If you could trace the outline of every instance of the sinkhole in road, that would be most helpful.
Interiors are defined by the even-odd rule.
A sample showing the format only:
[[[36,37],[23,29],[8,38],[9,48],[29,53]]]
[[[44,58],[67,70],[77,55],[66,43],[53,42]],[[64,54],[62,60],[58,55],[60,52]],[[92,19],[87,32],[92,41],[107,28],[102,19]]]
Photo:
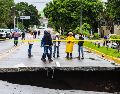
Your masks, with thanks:
[[[7,81],[14,84],[27,85],[36,86],[46,88],[52,89],[69,90],[80,90],[91,91],[108,92],[119,92],[120,90],[120,72],[106,71],[92,72],[74,71],[60,71],[56,70],[58,71],[54,71],[54,75],[53,76],[53,71],[44,71],[30,72],[8,73],[1,73],[0,76],[0,80]]]

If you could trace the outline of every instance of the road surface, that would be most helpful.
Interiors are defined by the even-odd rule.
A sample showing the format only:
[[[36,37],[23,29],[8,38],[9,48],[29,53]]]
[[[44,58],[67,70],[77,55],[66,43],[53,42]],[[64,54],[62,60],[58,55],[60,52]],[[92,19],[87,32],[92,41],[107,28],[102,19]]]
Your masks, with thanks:
[[[60,58],[53,58],[54,61],[52,63],[48,63],[44,64],[41,60],[41,57],[43,52],[43,48],[40,47],[40,42],[35,42],[33,46],[32,52],[33,56],[32,58],[28,58],[27,52],[28,50],[28,45],[29,44],[25,43],[17,47],[14,47],[11,51],[7,52],[2,51],[5,50],[11,47],[10,46],[12,47],[13,43],[12,42],[14,41],[8,41],[4,43],[3,42],[2,46],[0,46],[1,51],[3,55],[3,57],[1,54],[0,59],[0,68],[10,68],[27,67],[117,67],[111,63],[114,63],[106,60],[105,60],[102,58],[93,53],[89,53],[86,49],[84,49],[84,53],[85,59],[83,60],[79,60],[77,59],[78,53],[77,51],[78,47],[77,49],[77,44],[74,45],[73,58],[72,60],[68,60],[64,57],[66,57],[65,48],[65,43],[61,43],[60,50]],[[40,39],[42,37],[41,35]]]

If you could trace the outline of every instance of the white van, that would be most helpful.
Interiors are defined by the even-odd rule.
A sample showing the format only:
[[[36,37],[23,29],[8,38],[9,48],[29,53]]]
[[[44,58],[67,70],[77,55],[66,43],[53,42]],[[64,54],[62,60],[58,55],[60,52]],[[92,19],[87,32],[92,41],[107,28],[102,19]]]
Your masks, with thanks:
[[[4,39],[3,38],[5,39],[8,38],[10,39],[11,37],[11,30],[9,29],[0,29],[0,38]]]
[[[0,39],[6,39],[6,34],[5,30],[1,29],[0,30]]]

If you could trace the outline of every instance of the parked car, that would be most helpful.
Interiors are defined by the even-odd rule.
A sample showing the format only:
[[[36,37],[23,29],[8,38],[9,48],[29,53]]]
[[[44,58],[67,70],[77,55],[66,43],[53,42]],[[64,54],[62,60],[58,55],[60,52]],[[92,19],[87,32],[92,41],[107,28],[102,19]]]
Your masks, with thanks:
[[[0,39],[6,39],[6,35],[5,31],[0,29]]]
[[[116,44],[118,43],[113,42],[115,43],[112,43],[111,48],[115,49],[115,47],[116,49],[118,45]]]
[[[12,38],[12,34],[10,29],[5,29],[6,37],[7,38],[11,39]]]

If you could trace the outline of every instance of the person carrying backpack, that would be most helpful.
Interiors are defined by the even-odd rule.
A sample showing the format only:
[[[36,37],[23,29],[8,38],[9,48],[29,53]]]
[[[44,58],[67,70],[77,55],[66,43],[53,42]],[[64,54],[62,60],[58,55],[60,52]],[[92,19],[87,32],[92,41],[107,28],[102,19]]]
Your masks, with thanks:
[[[41,59],[43,62],[46,62],[46,55],[48,58],[49,62],[50,62],[54,61],[52,59],[52,45],[53,45],[51,36],[50,31],[44,31],[44,35],[41,42],[41,46],[44,47],[44,52]]]

